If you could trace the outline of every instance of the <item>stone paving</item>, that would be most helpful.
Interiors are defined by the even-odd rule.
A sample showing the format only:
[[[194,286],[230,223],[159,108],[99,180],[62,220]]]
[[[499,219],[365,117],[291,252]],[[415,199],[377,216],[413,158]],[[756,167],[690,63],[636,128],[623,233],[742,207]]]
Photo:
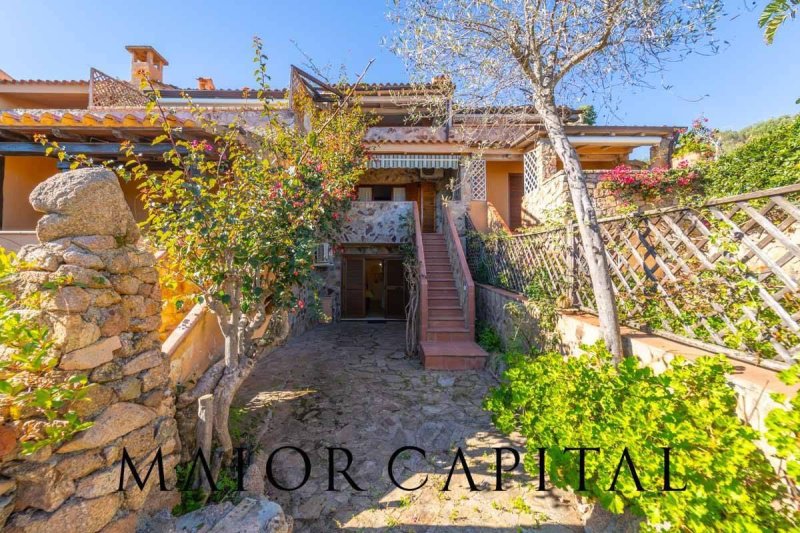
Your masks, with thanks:
[[[583,531],[577,514],[570,504],[570,496],[560,491],[536,492],[534,483],[520,468],[504,477],[506,491],[495,492],[494,447],[509,446],[523,452],[522,442],[504,437],[492,426],[489,414],[481,408],[482,398],[495,381],[487,371],[441,372],[425,371],[418,360],[404,357],[404,324],[341,323],[321,326],[294,339],[260,362],[238,394],[237,405],[244,406],[247,420],[269,420],[267,429],[258,440],[262,458],[281,446],[294,446],[306,451],[311,463],[310,479],[296,491],[282,491],[266,480],[265,493],[295,519],[295,531],[403,531],[426,532],[455,531],[499,532],[504,531]],[[282,451],[273,462],[274,480],[285,487],[294,487],[303,480],[303,458],[294,451]],[[352,489],[340,474],[335,477],[337,491],[328,491],[328,447],[345,447],[353,453],[353,463],[348,472],[363,491]],[[400,453],[394,467],[396,479],[406,487],[418,485],[427,475],[428,481],[420,490],[406,492],[393,486],[386,468],[393,452],[403,446],[416,446],[427,451],[425,460],[415,452]],[[453,475],[448,493],[441,491],[458,447],[462,448],[479,492],[471,492],[460,464]],[[340,452],[335,462],[338,471],[346,465],[346,457]]]

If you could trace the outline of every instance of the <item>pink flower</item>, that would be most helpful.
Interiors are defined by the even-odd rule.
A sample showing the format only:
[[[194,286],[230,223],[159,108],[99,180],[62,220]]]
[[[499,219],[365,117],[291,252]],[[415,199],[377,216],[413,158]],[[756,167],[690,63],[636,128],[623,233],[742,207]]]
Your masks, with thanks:
[[[298,300],[297,305],[299,309],[303,309],[305,306],[305,304],[303,300]]]

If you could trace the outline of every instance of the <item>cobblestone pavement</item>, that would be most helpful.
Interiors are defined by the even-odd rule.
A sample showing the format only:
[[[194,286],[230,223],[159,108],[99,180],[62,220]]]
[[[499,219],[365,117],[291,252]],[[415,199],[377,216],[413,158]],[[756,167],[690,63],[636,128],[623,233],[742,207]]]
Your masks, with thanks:
[[[404,325],[399,323],[373,324],[348,322],[319,327],[296,338],[260,362],[240,391],[237,401],[249,419],[269,420],[269,427],[259,441],[263,457],[282,446],[295,446],[307,452],[311,465],[310,479],[297,491],[282,491],[266,480],[266,494],[295,518],[295,531],[403,531],[426,532],[455,531],[499,532],[504,531],[583,531],[565,492],[536,492],[534,482],[518,468],[504,477],[504,492],[495,491],[494,447],[510,446],[523,452],[522,442],[504,437],[491,425],[490,415],[481,408],[482,398],[494,382],[488,372],[425,372],[418,360],[404,357]],[[294,487],[303,480],[303,459],[295,451],[286,450],[277,455],[273,464],[274,480],[285,487]],[[345,447],[353,453],[353,462],[348,472],[363,491],[352,489],[340,474],[335,474],[336,491],[328,491],[328,447]],[[403,446],[416,446],[426,451],[425,459],[412,450],[399,455],[394,465],[395,477],[406,487],[418,486],[427,475],[427,483],[419,490],[407,492],[393,486],[386,467],[393,452]],[[460,464],[454,472],[448,492],[441,491],[459,446],[463,449],[478,492],[471,491]],[[347,465],[344,453],[338,451],[335,462],[338,470]],[[507,468],[513,459],[508,453]]]

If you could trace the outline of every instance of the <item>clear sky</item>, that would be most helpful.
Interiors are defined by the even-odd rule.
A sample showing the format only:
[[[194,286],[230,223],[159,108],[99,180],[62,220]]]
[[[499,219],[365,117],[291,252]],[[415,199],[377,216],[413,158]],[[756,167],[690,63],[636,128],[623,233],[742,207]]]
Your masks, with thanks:
[[[179,2],[167,0],[106,1],[54,0],[0,0],[0,20],[5,21],[0,37],[0,68],[16,78],[86,79],[91,66],[125,79],[129,74],[129,57],[123,46],[130,44],[153,44],[171,63],[165,72],[165,81],[184,87],[195,87],[197,76],[212,76],[218,88],[238,88],[252,84],[251,37],[262,36],[270,61],[274,88],[287,86],[289,64],[303,64],[305,52],[320,67],[328,66],[334,79],[343,64],[353,78],[372,57],[376,60],[367,77],[367,81],[406,81],[402,63],[381,44],[393,29],[385,16],[385,0],[272,0]],[[719,37],[730,42],[717,56],[696,56],[674,66],[661,78],[652,80],[657,89],[619,92],[614,96],[620,103],[615,115],[599,110],[601,123],[638,125],[685,125],[701,113],[708,117],[714,127],[739,128],[756,121],[783,114],[800,112],[795,100],[800,96],[800,20],[788,21],[771,47],[764,44],[756,19],[765,0],[747,6],[740,0],[727,8],[733,13],[719,23]]]

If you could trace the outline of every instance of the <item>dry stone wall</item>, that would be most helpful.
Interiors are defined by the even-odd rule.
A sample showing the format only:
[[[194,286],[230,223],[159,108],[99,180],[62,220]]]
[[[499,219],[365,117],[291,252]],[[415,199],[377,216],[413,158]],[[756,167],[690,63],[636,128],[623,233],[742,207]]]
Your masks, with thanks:
[[[162,351],[158,333],[162,300],[153,254],[138,245],[139,232],[115,175],[107,169],[90,168],[71,171],[53,176],[35,188],[30,198],[33,207],[44,214],[37,226],[39,244],[25,246],[18,256],[26,263],[15,286],[22,297],[38,294],[41,305],[34,317],[48,326],[60,359],[57,369],[61,374],[78,373],[86,375],[90,383],[87,396],[77,407],[82,418],[94,421],[92,426],[54,449],[49,446],[30,456],[21,456],[16,448],[0,459],[0,488],[7,515],[4,532],[134,531],[138,510],[172,506],[176,492],[158,492],[155,470],[144,492],[135,487],[129,475],[125,491],[118,492],[121,459],[124,447],[142,473],[146,473],[160,446],[169,489],[175,486],[174,469],[181,448],[174,416],[174,398],[169,386],[169,360]],[[147,496],[154,485],[153,498]]]

